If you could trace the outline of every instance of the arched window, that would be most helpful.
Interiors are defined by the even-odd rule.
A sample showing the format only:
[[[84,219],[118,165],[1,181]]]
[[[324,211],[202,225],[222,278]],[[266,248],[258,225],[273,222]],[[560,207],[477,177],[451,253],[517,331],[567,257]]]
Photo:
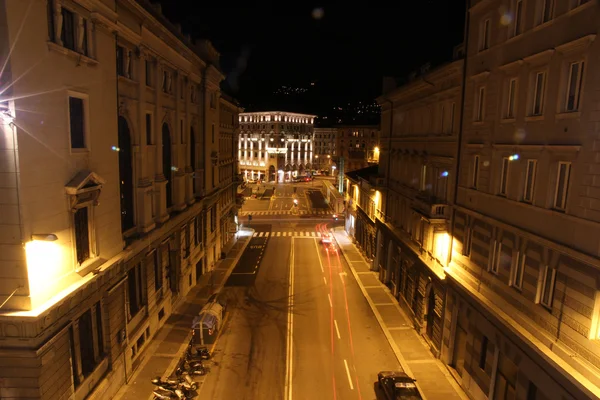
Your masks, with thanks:
[[[194,129],[192,126],[190,129],[189,151],[190,153],[190,165],[192,169],[192,186],[193,192],[195,195],[196,191],[196,181],[195,177],[196,169],[196,155],[195,134]]]
[[[120,199],[121,219],[122,233],[134,227],[134,201],[133,182],[132,159],[132,150],[130,130],[125,117],[119,116],[118,121],[119,172],[120,188]]]
[[[169,208],[171,207],[173,202],[172,195],[172,167],[171,144],[171,138],[170,131],[168,126],[165,122],[162,128],[162,160],[163,174],[167,180],[166,189],[166,207]]]

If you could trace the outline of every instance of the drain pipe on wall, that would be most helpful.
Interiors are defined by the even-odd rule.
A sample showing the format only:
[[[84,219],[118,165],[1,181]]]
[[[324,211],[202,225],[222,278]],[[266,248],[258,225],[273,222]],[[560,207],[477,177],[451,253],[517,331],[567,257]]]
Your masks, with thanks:
[[[470,23],[469,0],[465,0],[466,13],[465,18],[464,41],[463,71],[462,76],[462,87],[460,103],[461,103],[460,114],[459,121],[460,125],[457,137],[457,146],[455,168],[455,180],[452,213],[450,224],[451,223],[450,242],[446,265],[449,266],[450,262],[452,258],[454,241],[454,223],[456,215],[456,210],[454,206],[456,205],[458,197],[458,189],[460,178],[459,170],[460,166],[462,141],[464,124],[466,84],[467,65],[467,61],[469,38],[468,36]]]

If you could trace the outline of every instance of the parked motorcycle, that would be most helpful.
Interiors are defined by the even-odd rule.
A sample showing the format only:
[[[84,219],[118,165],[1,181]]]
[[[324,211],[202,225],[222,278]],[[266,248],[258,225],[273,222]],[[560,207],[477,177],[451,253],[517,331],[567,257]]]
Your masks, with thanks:
[[[204,360],[208,360],[211,358],[211,354],[205,346],[200,347],[196,347],[195,350],[191,345],[187,347],[186,353],[186,357],[188,360],[197,359]]]
[[[184,358],[179,364],[176,370],[176,375],[181,376],[187,374],[194,376],[194,375],[199,376],[205,375],[207,372],[207,370],[201,362],[191,361]]]

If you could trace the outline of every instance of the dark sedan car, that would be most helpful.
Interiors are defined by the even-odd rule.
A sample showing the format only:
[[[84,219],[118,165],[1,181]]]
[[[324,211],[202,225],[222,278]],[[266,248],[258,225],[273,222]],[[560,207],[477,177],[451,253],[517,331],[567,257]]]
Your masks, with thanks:
[[[377,399],[394,400],[422,400],[422,398],[415,383],[417,381],[406,374],[406,373],[399,371],[382,371],[378,373],[378,381],[376,384]]]

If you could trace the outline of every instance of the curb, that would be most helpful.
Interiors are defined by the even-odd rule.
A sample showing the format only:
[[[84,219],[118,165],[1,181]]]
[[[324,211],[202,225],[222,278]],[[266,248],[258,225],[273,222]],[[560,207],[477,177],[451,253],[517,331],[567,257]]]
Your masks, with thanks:
[[[347,255],[338,242],[334,229],[332,233],[337,245],[338,249],[343,255],[360,289],[371,308],[374,314],[396,357],[401,366],[406,373],[414,379],[414,375],[411,370],[391,334],[387,326],[384,322],[380,312],[377,309],[373,301],[368,294],[357,273]],[[424,393],[417,380],[415,383],[420,393],[423,400],[428,400]],[[344,231],[345,234],[348,234]]]

